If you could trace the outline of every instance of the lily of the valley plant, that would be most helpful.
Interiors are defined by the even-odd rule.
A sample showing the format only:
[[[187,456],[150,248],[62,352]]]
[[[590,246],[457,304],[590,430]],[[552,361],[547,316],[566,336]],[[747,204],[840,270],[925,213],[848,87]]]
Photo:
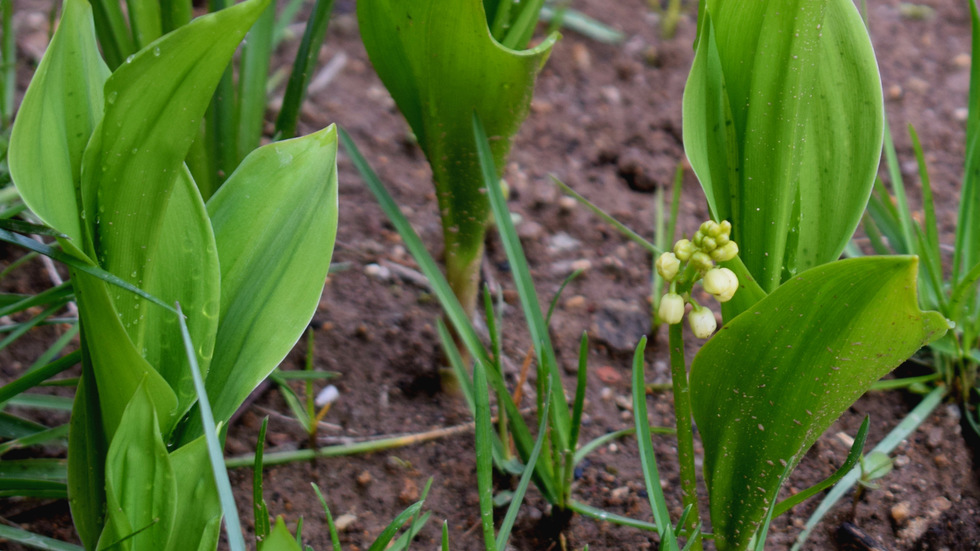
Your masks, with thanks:
[[[83,368],[71,418],[68,477],[69,500],[76,529],[86,549],[215,549],[222,513],[204,437],[205,426],[176,314],[167,305],[180,303],[219,432],[245,398],[279,363],[305,328],[319,301],[336,231],[336,135],[332,127],[306,137],[265,146],[248,155],[207,203],[184,164],[218,81],[247,30],[268,5],[268,0],[251,0],[195,20],[147,44],[111,73],[98,53],[90,5],[84,0],[66,0],[62,20],[25,96],[13,130],[9,160],[13,180],[32,213],[58,233],[58,245],[80,265],[96,266],[146,293],[139,296],[76,268],[70,269],[80,317]]]

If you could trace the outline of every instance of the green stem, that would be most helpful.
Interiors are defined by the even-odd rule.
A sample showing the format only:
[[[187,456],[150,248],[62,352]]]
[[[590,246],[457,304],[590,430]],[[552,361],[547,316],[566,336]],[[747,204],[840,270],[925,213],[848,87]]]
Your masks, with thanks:
[[[674,405],[677,429],[678,451],[683,507],[691,506],[691,511],[686,526],[692,530],[701,520],[698,506],[696,474],[694,460],[692,416],[683,338],[683,323],[669,325],[669,340],[671,372],[673,385]],[[699,535],[691,548],[696,551],[702,550],[701,539]]]

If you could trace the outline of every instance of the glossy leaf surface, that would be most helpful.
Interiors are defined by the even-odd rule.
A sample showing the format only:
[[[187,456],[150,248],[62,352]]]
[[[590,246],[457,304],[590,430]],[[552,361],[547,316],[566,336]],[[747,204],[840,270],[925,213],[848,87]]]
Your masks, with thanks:
[[[483,237],[489,214],[489,204],[482,190],[482,176],[473,141],[471,123],[474,112],[483,121],[491,141],[497,173],[501,173],[513,138],[527,114],[536,76],[546,60],[557,37],[553,35],[533,49],[520,51],[505,48],[490,35],[482,0],[371,0],[357,3],[358,18],[363,41],[373,65],[411,127],[432,168],[442,220],[448,277],[457,297],[465,283],[456,279],[475,276],[475,272],[464,274],[482,254]],[[464,308],[472,310],[475,297],[475,283],[472,297],[461,298]]]
[[[705,449],[704,471],[711,500],[711,518],[719,549],[744,549],[776,495],[783,471],[797,463],[824,430],[875,382],[925,344],[943,335],[949,326],[939,313],[919,311],[915,297],[917,265],[916,257],[877,257],[838,261],[800,273],[725,326],[695,357],[691,370],[692,406]]]
[[[249,393],[279,364],[305,329],[318,304],[328,270],[336,233],[338,209],[336,160],[337,138],[335,126],[330,127],[305,137],[274,143],[258,149],[248,156],[208,203],[221,269],[221,301],[214,357],[206,382],[215,420],[220,423],[230,417]],[[196,438],[199,434],[200,419],[186,436]]]
[[[66,0],[61,22],[26,92],[13,128],[8,159],[12,178],[25,202],[42,221],[67,236],[80,247],[83,242],[79,200],[80,170],[83,152],[95,127],[102,116],[104,83],[109,76],[109,71],[99,54],[95,39],[91,8],[84,0]]]
[[[850,0],[771,0],[747,4],[730,0],[708,1],[696,55],[683,98],[685,149],[708,198],[713,217],[731,220],[744,263],[767,293],[794,274],[838,258],[857,225],[867,203],[879,161],[883,128],[882,92],[875,58],[862,20]]]

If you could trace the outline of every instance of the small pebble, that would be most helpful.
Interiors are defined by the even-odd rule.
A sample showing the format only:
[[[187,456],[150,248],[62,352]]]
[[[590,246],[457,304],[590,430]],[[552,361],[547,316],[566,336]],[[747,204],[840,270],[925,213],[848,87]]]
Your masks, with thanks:
[[[584,308],[586,305],[586,298],[581,295],[574,295],[565,300],[565,308],[568,310],[578,310]]]
[[[579,249],[583,245],[581,241],[564,232],[558,232],[548,239],[547,248],[550,254],[554,254]]]
[[[572,45],[571,57],[577,68],[583,71],[590,71],[592,64],[591,55],[587,47],[582,42],[577,42]]]
[[[415,502],[419,499],[420,493],[417,483],[412,478],[407,478],[403,480],[402,490],[399,494],[399,500],[404,504],[410,504]]]
[[[369,485],[372,481],[372,477],[369,471],[364,470],[356,477],[356,481],[359,485],[363,487]]]
[[[383,281],[388,281],[391,277],[391,273],[389,268],[373,263],[365,266],[364,273],[370,277]]]
[[[622,375],[613,367],[609,365],[603,365],[596,369],[596,375],[604,384],[614,384],[622,381]]]
[[[939,454],[935,456],[934,455],[933,460],[936,466],[941,469],[945,469],[951,465],[951,463],[947,456],[943,454]]]
[[[603,387],[600,392],[600,399],[607,402],[613,400],[614,396],[614,393],[612,389],[608,387]]]
[[[587,259],[581,259],[573,262],[569,267],[574,271],[588,271],[592,267],[592,263]]]
[[[631,398],[627,396],[621,395],[615,396],[615,402],[618,407],[623,410],[633,412],[633,406]]]
[[[959,122],[964,122],[967,120],[969,113],[968,108],[964,107],[959,107],[954,110],[953,115],[955,120]]]
[[[963,69],[969,68],[971,65],[971,56],[966,53],[960,53],[953,58],[952,62],[955,67]]]
[[[910,504],[908,501],[903,501],[891,507],[890,511],[892,519],[900,526],[905,525],[911,515]]]
[[[349,528],[356,522],[357,518],[354,514],[346,513],[339,516],[334,520],[334,524],[336,528],[340,531],[345,531]]]
[[[575,198],[568,196],[563,196],[558,200],[558,204],[560,211],[567,213],[573,210],[578,206],[578,202]]]
[[[893,461],[893,465],[897,468],[901,468],[909,465],[910,461],[909,457],[905,455],[897,455]]]

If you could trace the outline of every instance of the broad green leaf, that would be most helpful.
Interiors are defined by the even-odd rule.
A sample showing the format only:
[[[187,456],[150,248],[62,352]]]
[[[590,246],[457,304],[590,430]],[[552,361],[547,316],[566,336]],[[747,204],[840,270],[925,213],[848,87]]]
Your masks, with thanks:
[[[197,362],[205,375],[209,367],[217,330],[220,299],[220,277],[216,245],[205,205],[186,167],[182,167],[162,221],[161,231],[155,246],[156,251],[144,274],[144,279],[137,282],[143,290],[169,304],[180,303],[196,348]],[[186,412],[197,400],[176,315],[134,295],[117,292],[115,303],[135,347],[169,384],[178,397],[178,417]],[[175,277],[174,268],[180,268],[179,276]]]
[[[850,0],[771,0],[749,4],[727,0],[708,1],[694,64],[684,94],[684,127],[686,151],[706,193],[714,218],[731,220],[744,264],[768,293],[793,274],[838,258],[859,221],[871,190],[880,154],[883,124],[881,88],[875,58],[861,18]]]
[[[201,17],[154,42],[130,58],[110,77],[105,86],[105,117],[86,154],[83,178],[83,217],[93,228],[95,250],[92,255],[104,269],[136,285],[153,278],[148,273],[165,260],[160,258],[160,242],[176,182],[181,175],[183,162],[192,143],[199,133],[203,114],[220,77],[245,33],[270,0],[250,0],[234,7]],[[132,323],[147,311],[140,299],[123,294],[115,304],[127,323]],[[174,271],[185,264],[157,268],[169,272],[171,279]],[[192,256],[204,251],[188,251]],[[197,226],[187,232],[201,231]]]
[[[472,136],[471,122],[474,112],[485,123],[487,135],[491,137],[494,160],[498,175],[502,170],[513,139],[527,113],[536,77],[558,36],[552,35],[533,49],[520,51],[505,48],[490,35],[482,0],[417,0],[409,3],[392,0],[372,0],[358,3],[357,8],[362,38],[373,65],[411,127],[432,168],[442,222],[446,253],[447,276],[456,294],[469,312],[475,307],[477,266],[483,252],[482,245],[489,212],[487,197],[481,192],[482,178]]]
[[[312,135],[267,145],[250,154],[207,204],[214,230],[221,269],[221,299],[218,330],[213,359],[206,383],[215,419],[219,423],[227,420],[252,390],[272,372],[302,334],[318,305],[329,266],[337,226],[336,130],[331,126]],[[200,435],[199,416],[184,438]]]
[[[104,524],[105,504],[105,458],[108,445],[103,432],[99,401],[90,360],[85,356],[70,421],[68,455],[68,499],[74,525],[80,539],[86,549],[94,549]],[[87,348],[83,339],[82,343],[83,353]]]
[[[119,424],[124,410],[139,387],[143,386],[153,395],[157,418],[161,424],[161,432],[168,435],[176,420],[177,398],[169,385],[140,354],[133,344],[114,305],[110,291],[124,293],[91,275],[72,270],[72,278],[76,291],[83,340],[86,344],[98,393],[98,399],[105,435],[111,440]]]
[[[95,127],[102,116],[104,83],[109,76],[109,71],[99,54],[95,39],[91,8],[85,0],[66,0],[62,19],[23,99],[12,133],[8,159],[11,176],[25,202],[42,221],[67,236],[80,247],[83,242],[79,200],[80,170],[83,152]]]
[[[698,353],[691,368],[692,406],[705,449],[704,471],[710,495],[713,529],[719,549],[744,549],[775,498],[781,475],[787,467],[795,465],[820,434],[877,380],[925,344],[943,335],[948,328],[945,318],[935,312],[920,312],[915,297],[917,265],[916,257],[872,257],[833,262],[801,273],[724,326]]]
[[[103,549],[122,540],[126,540],[113,549],[134,550],[159,548],[161,542],[166,542],[174,529],[186,529],[175,525],[177,505],[177,486],[174,469],[160,432],[152,394],[145,385],[140,385],[127,405],[118,429],[110,443],[105,463],[106,475],[106,526],[100,538],[98,548]],[[193,507],[194,504],[182,503],[180,507]]]
[[[220,533],[221,517],[221,508],[208,455],[205,439],[201,437],[194,441],[178,448],[170,454],[170,458],[176,477],[176,499],[180,505],[177,509],[174,525],[180,528],[171,532],[168,544],[164,549],[171,551],[212,551],[216,548]]]

